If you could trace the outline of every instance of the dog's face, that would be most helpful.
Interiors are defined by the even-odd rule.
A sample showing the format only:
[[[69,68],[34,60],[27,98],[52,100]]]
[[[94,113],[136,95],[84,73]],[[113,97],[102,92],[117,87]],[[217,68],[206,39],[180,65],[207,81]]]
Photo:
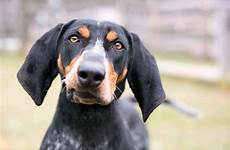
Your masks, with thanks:
[[[115,91],[117,87],[118,91],[120,89],[116,86],[127,76],[127,67],[129,58],[128,56],[130,47],[129,42],[128,36],[125,30],[120,26],[112,23],[106,22],[100,22],[86,20],[84,21],[76,21],[69,26],[68,27],[63,34],[58,47],[59,54],[58,57],[58,67],[60,73],[64,79],[66,90],[67,98],[73,102],[87,104],[95,104],[106,105],[116,98]]]
[[[130,86],[136,98],[141,109],[144,121],[146,121],[151,112],[164,100],[165,96],[162,86],[157,65],[154,58],[144,46],[140,39],[136,34],[128,32],[125,28],[119,25],[108,22],[99,22],[92,20],[73,20],[65,24],[59,24],[50,30],[37,40],[31,49],[17,75],[19,81],[28,94],[29,94],[37,105],[41,105],[50,86],[53,80],[59,72],[64,82],[64,87],[61,91],[66,93],[66,99],[74,103],[72,104],[80,103],[90,105],[94,104],[107,105],[111,103],[114,99],[118,99],[124,90],[126,78],[127,78]]]

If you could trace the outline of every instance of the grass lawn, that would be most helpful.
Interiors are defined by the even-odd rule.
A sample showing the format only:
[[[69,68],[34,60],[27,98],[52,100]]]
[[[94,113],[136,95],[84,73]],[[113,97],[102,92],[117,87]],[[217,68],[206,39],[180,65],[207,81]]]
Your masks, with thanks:
[[[156,109],[146,124],[148,128],[150,136],[151,149],[158,150],[230,150],[230,90],[222,88],[216,85],[172,78],[163,76],[162,79],[166,94],[170,97],[184,102],[203,113],[203,117],[199,119],[195,119],[189,118],[165,105],[162,105]],[[52,119],[55,109],[59,92],[60,84],[59,78],[56,78],[44,101],[43,106],[37,107],[16,80],[16,73],[23,60],[23,57],[12,55],[2,55],[0,57],[0,63],[1,67],[0,72],[0,150],[29,150],[38,149],[44,134]]]

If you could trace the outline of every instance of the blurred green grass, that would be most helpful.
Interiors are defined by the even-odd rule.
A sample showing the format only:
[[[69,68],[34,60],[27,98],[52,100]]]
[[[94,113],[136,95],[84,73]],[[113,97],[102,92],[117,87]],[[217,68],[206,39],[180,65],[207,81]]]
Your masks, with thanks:
[[[161,60],[177,60],[177,62],[185,63],[200,64],[211,65],[215,65],[215,61],[213,59],[206,57],[200,57],[196,56],[196,57],[192,55],[185,52],[181,52],[177,53],[173,52],[167,52],[169,51],[164,52],[160,51],[162,52],[157,51],[159,52],[152,52],[152,55],[153,53],[155,57]]]
[[[147,125],[151,139],[151,149],[162,150],[226,150],[230,149],[230,91],[221,87],[216,85],[172,78],[163,75],[162,79],[165,90],[169,97],[180,100],[200,111],[204,113],[202,119],[195,119],[189,118],[164,105],[157,108],[148,121]],[[37,107],[18,83],[16,79],[16,73],[25,58],[19,55],[12,55],[0,54],[0,60],[1,69],[0,73],[0,149],[19,150],[25,150],[38,149],[41,141],[52,119],[55,109],[60,88],[59,84],[60,84],[59,78],[56,78],[44,101],[43,106]]]

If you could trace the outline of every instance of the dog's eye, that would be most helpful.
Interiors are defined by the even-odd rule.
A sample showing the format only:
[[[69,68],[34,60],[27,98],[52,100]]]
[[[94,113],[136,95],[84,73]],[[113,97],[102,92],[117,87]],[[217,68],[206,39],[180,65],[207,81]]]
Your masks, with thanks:
[[[116,49],[119,50],[123,49],[124,47],[122,43],[118,41],[118,42],[115,43]]]
[[[75,43],[79,42],[79,38],[75,35],[73,35],[68,38],[68,39],[71,43]]]

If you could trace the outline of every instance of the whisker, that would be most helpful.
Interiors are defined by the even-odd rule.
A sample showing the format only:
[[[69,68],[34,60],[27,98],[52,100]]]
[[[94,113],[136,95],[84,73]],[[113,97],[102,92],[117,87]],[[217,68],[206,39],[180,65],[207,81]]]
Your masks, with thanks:
[[[118,90],[122,95],[122,90],[116,86],[115,86],[117,90],[118,88]]]
[[[66,86],[65,79],[62,79],[61,82],[62,86],[62,90],[66,90]]]
[[[61,89],[62,91],[66,91],[66,86],[64,84]]]
[[[114,94],[112,95],[115,100],[118,100],[117,96]]]
[[[115,85],[115,87],[120,93],[121,95],[123,93],[122,90]],[[113,85],[113,84],[110,80],[110,84]]]

